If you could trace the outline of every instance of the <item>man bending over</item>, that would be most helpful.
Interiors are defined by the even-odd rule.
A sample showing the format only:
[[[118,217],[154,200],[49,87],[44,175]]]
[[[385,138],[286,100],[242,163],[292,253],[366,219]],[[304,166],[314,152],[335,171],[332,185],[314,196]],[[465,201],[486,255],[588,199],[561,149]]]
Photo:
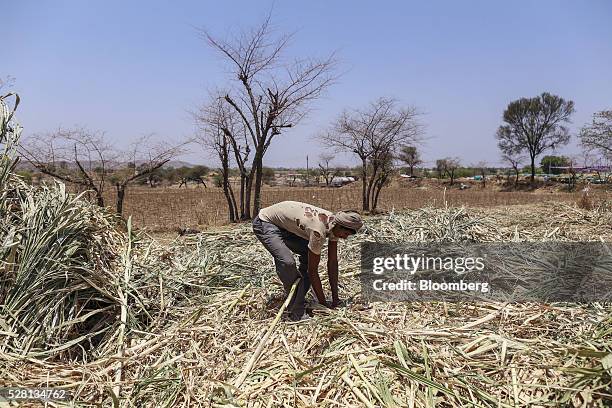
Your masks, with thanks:
[[[301,278],[294,295],[289,304],[288,308],[291,320],[299,320],[304,317],[305,307],[305,297],[311,285],[319,303],[327,307],[334,308],[339,304],[338,289],[338,273],[337,242],[339,238],[345,239],[354,234],[364,225],[359,213],[352,211],[341,211],[336,214],[309,204],[293,201],[284,201],[262,209],[253,221],[253,230],[258,239],[273,256],[277,274],[282,282],[287,296],[296,279]],[[328,240],[328,258],[327,267],[332,296],[331,304],[326,301],[318,272],[321,250],[325,240]],[[294,252],[299,258],[299,268],[295,263]]]

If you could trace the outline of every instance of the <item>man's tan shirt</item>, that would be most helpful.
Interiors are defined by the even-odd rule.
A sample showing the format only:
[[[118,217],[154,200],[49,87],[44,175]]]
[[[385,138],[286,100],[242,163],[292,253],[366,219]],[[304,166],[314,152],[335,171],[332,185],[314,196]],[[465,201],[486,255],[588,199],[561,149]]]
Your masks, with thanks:
[[[334,225],[334,213],[309,204],[295,201],[284,201],[262,209],[259,211],[259,218],[263,221],[272,223],[278,227],[286,230],[309,241],[308,248],[315,254],[320,255],[322,247],[327,237],[331,241],[336,241],[339,239],[330,232]]]

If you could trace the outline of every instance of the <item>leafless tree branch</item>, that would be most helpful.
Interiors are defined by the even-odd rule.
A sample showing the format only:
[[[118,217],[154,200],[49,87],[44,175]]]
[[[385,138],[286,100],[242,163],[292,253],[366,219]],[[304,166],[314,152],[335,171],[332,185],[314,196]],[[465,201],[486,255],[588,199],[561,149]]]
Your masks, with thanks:
[[[248,218],[259,211],[264,157],[272,141],[286,129],[294,127],[307,114],[310,104],[319,97],[337,78],[335,67],[336,62],[334,53],[325,59],[305,59],[288,62],[282,60],[293,34],[276,35],[271,23],[271,13],[269,13],[260,25],[227,40],[221,39],[202,29],[201,34],[208,44],[226,60],[235,84],[223,95],[222,102],[233,110],[242,123],[239,130],[225,132],[243,176],[245,194],[241,200],[241,218]],[[247,166],[240,163],[253,150],[252,164],[245,175]],[[253,206],[251,212],[251,192],[253,192]]]
[[[391,98],[380,98],[370,103],[365,109],[345,110],[332,125],[331,131],[324,133],[319,136],[320,141],[327,147],[336,151],[345,151],[357,155],[361,161],[362,167],[362,206],[364,211],[370,210],[375,203],[372,191],[375,187],[377,178],[387,165],[392,162],[403,145],[419,143],[423,132],[422,126],[418,119],[419,113],[415,107],[400,107],[397,101]]]

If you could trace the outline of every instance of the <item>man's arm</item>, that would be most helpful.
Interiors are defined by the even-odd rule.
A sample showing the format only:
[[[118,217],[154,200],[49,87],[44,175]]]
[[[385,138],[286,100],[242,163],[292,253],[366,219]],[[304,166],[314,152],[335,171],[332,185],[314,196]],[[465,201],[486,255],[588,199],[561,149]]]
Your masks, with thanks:
[[[316,254],[309,249],[308,252],[308,273],[311,284],[317,298],[320,304],[327,306],[322,286],[318,272],[318,268],[320,260],[320,255]]]
[[[339,302],[338,289],[338,270],[337,247],[337,241],[329,241],[328,248],[328,259],[327,264],[328,276],[331,290],[332,294],[332,307],[337,307]]]

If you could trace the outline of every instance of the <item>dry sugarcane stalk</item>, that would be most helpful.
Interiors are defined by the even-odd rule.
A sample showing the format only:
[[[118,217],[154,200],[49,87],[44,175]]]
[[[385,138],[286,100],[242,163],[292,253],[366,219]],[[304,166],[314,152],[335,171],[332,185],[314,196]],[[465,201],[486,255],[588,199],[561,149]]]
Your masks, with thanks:
[[[257,347],[233,385],[237,388],[241,386],[256,362],[274,329],[281,318],[283,313],[291,300],[300,281],[299,277],[293,284],[285,301],[277,313],[276,316],[268,328]]]
[[[569,241],[601,236],[603,241],[612,241],[612,235],[605,223],[609,216],[582,210],[543,215],[535,205],[486,210],[456,209],[424,209],[366,218],[366,232],[339,245],[342,296],[354,299],[343,309],[317,314],[312,325],[284,325],[264,304],[281,288],[271,268],[271,259],[244,225],[189,237],[165,246],[149,243],[148,238],[134,239],[129,287],[128,315],[131,319],[123,338],[132,339],[123,352],[121,384],[116,379],[119,318],[108,337],[91,351],[86,362],[19,356],[26,345],[20,326],[0,326],[0,330],[18,335],[0,339],[6,346],[0,369],[13,375],[9,381],[32,385],[49,384],[77,390],[81,401],[112,404],[106,390],[121,385],[122,405],[139,401],[146,405],[206,405],[221,383],[231,393],[214,402],[220,406],[291,406],[365,404],[342,379],[346,376],[366,400],[377,406],[384,394],[390,397],[385,400],[422,407],[428,400],[426,388],[442,387],[433,400],[454,408],[472,402],[481,406],[504,406],[543,401],[558,402],[566,395],[575,405],[590,397],[597,404],[608,398],[604,386],[610,383],[600,362],[609,353],[611,308],[607,305],[470,304],[415,303],[411,304],[372,303],[364,306],[359,300],[359,242],[366,241],[422,242],[439,240],[505,242],[517,236],[524,241],[541,241],[552,230],[548,240]],[[108,269],[107,283],[87,277],[100,293],[111,293],[123,276],[123,268]],[[231,396],[232,368],[243,366],[241,391],[249,397],[245,403]],[[126,237],[112,234],[107,246],[118,255],[125,246]],[[245,273],[238,264],[245,264],[262,273]],[[427,351],[427,371],[422,360],[423,341]],[[145,326],[138,317],[146,312],[151,318]],[[282,324],[283,336],[272,336]],[[346,371],[355,368],[357,374],[350,377]],[[394,354],[395,343],[403,346]],[[86,315],[74,316],[75,322]],[[163,294],[164,307],[159,306]]]
[[[115,379],[116,384],[113,388],[113,393],[118,399],[121,394],[121,384],[123,364],[123,358],[125,354],[125,340],[124,340],[127,322],[128,304],[128,299],[129,295],[128,288],[131,273],[132,263],[132,226],[131,217],[129,217],[127,221],[127,243],[124,258],[124,271],[123,282],[125,289],[125,293],[119,285],[119,292],[118,294],[121,301],[121,308],[119,333],[117,341],[119,352],[119,359]]]

